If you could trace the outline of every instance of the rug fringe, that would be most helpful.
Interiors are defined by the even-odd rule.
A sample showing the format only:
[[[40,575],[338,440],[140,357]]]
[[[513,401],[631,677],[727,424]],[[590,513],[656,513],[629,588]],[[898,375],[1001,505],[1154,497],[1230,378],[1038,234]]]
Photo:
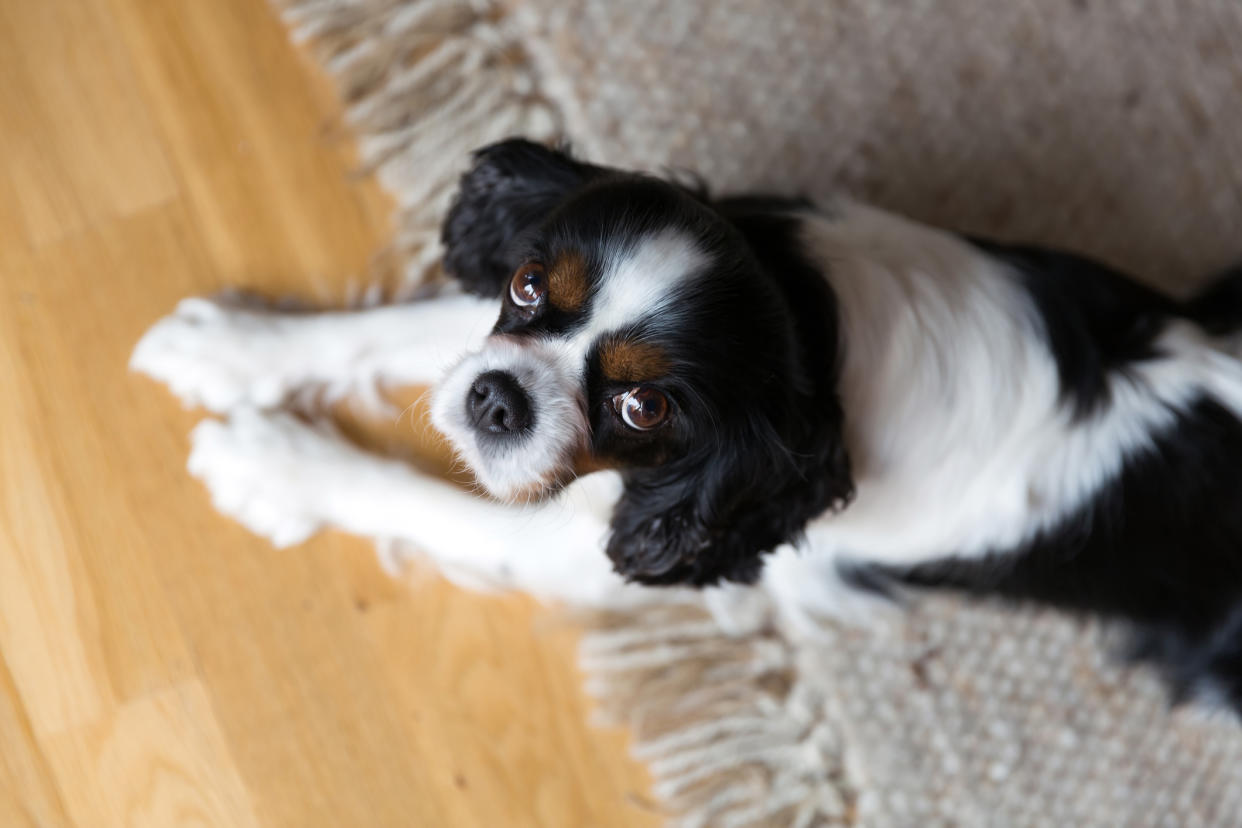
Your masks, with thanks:
[[[855,821],[855,795],[847,781],[840,736],[824,723],[825,701],[810,683],[797,679],[794,651],[774,629],[739,638],[725,634],[695,599],[679,602],[663,602],[630,610],[587,614],[582,619],[588,628],[580,646],[581,664],[588,675],[587,690],[597,699],[601,716],[608,722],[628,725],[634,737],[634,756],[647,763],[655,779],[654,790],[672,824],[690,828],[703,826],[848,825]]]
[[[391,299],[407,299],[436,278],[442,253],[438,230],[471,150],[515,133],[550,142],[560,138],[562,117],[543,94],[524,43],[523,33],[502,3],[491,0],[274,0],[297,41],[307,44],[337,84],[346,105],[346,120],[356,133],[362,163],[394,197],[398,204],[397,229],[385,257],[398,263],[400,273]]]

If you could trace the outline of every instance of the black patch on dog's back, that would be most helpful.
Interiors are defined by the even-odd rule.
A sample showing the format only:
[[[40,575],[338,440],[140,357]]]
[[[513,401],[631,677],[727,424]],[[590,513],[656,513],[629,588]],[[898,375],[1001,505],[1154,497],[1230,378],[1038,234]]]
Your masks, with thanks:
[[[1014,268],[1039,313],[1060,380],[1062,397],[1078,417],[1086,416],[1108,401],[1108,375],[1125,370],[1127,366],[1156,356],[1155,342],[1170,317],[1181,313],[1176,301],[1102,264],[1082,256],[1030,246],[1005,245],[972,237],[969,241],[991,257]]]

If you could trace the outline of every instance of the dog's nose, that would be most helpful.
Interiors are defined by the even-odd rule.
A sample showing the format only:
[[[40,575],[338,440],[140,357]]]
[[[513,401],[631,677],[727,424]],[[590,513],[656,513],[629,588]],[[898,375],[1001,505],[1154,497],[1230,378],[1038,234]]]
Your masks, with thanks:
[[[477,432],[500,436],[515,435],[528,428],[533,421],[529,398],[515,378],[507,372],[494,370],[478,375],[467,394],[466,407],[468,418]]]

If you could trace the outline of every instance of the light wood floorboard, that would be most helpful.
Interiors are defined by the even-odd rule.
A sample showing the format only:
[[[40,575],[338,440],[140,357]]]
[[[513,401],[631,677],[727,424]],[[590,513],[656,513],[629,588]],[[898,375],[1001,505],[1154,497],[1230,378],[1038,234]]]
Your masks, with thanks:
[[[262,0],[9,0],[0,3],[0,825],[106,826],[206,824],[228,826],[625,826],[654,824],[645,771],[627,758],[625,734],[591,728],[572,655],[576,632],[521,597],[486,597],[462,592],[429,575],[398,583],[381,574],[366,543],[330,534],[293,549],[277,551],[212,511],[205,492],[185,471],[188,431],[201,414],[184,411],[159,385],[126,372],[127,355],[142,332],[182,297],[236,285],[324,304],[338,302],[384,240],[390,205],[370,180],[356,176],[331,90]],[[388,430],[417,434],[408,417]]]

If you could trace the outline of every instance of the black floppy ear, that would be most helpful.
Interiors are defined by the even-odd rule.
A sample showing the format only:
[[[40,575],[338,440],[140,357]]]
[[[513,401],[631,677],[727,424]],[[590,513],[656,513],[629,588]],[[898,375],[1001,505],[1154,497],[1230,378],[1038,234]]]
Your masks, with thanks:
[[[694,459],[678,470],[662,469],[632,473],[614,513],[607,551],[617,571],[631,581],[652,585],[711,585],[723,580],[752,584],[762,572],[762,556],[782,544],[798,540],[807,522],[823,513],[842,509],[853,496],[853,483],[840,429],[840,411],[829,408],[801,439],[791,444],[773,434],[754,433],[722,443],[735,447],[730,455],[727,448],[711,458]]]
[[[515,137],[474,151],[472,168],[461,177],[459,188],[441,231],[441,239],[446,249],[444,265],[449,275],[459,280],[467,291],[490,297],[497,295],[520,262],[512,261],[515,240],[538,226],[563,199],[600,171],[597,167],[575,161],[564,151],[549,148]]]

